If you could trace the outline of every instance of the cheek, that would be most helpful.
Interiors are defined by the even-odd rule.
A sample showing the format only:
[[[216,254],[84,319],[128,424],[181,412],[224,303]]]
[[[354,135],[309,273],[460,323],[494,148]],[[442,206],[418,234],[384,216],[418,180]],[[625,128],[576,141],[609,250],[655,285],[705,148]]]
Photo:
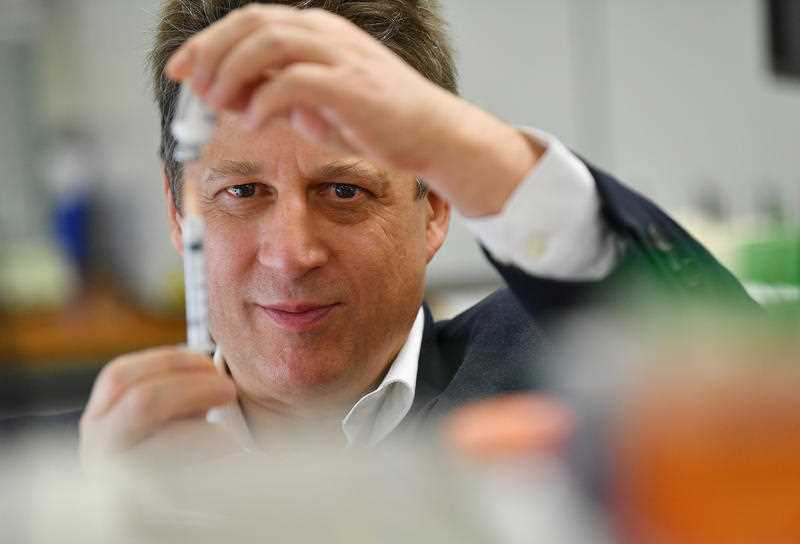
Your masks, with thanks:
[[[387,214],[375,216],[359,234],[358,239],[348,244],[349,248],[348,255],[341,257],[352,262],[353,272],[359,282],[363,283],[371,299],[398,294],[408,295],[410,290],[419,289],[427,262],[424,229],[418,224],[416,216],[411,214]]]
[[[402,263],[401,269],[416,269],[424,266],[426,262],[426,244],[424,222],[421,218],[417,208],[411,207],[395,215],[387,217],[381,217],[377,224],[379,231],[376,235],[382,240],[381,244],[386,254],[385,258],[390,261]]]
[[[249,263],[253,262],[257,250],[256,241],[242,234],[242,229],[235,226],[216,222],[208,224],[205,245],[207,279],[209,288],[210,306],[212,310],[218,307],[230,307],[233,297],[239,294],[249,267]]]

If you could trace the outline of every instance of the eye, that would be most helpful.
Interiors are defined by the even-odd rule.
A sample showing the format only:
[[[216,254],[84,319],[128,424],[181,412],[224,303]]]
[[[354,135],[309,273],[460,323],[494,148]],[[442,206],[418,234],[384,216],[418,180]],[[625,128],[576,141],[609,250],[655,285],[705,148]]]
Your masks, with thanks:
[[[232,186],[226,189],[229,194],[236,198],[246,198],[254,196],[256,193],[256,183],[249,183],[247,184],[243,184]]]
[[[330,185],[331,186],[336,197],[343,200],[348,200],[353,199],[363,190],[358,187],[353,185],[339,183],[335,183]]]

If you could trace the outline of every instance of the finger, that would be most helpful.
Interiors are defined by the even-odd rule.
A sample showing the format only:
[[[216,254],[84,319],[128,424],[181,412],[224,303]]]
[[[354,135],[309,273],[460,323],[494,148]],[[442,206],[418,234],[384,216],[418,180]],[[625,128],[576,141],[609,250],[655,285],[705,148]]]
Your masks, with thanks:
[[[191,77],[192,89],[203,96],[213,80],[213,76],[219,63],[229,49],[254,30],[266,24],[280,22],[299,24],[305,24],[298,15],[298,9],[285,6],[262,6],[251,4],[242,8],[236,9],[220,20],[192,37],[173,54],[165,69],[165,73],[171,78],[179,81]]]
[[[238,9],[213,25],[191,37],[173,53],[166,65],[164,71],[168,78],[179,81],[191,78],[193,89],[199,93],[205,90],[211,82],[211,76],[219,60],[238,40],[256,27],[257,21],[252,18],[244,20],[237,15]]]
[[[257,81],[243,85],[238,91],[237,94],[230,99],[227,104],[226,109],[239,112],[245,111],[248,106],[252,96],[255,91],[265,81]]]
[[[384,44],[354,22],[344,17],[322,8],[311,8],[301,10],[299,16],[303,21],[299,25],[322,35],[337,36],[337,42],[341,42],[358,53],[367,57],[375,58],[388,52],[393,54]]]
[[[163,373],[172,372],[216,372],[211,359],[204,355],[182,348],[171,346],[151,349],[122,356],[106,365],[97,378],[85,412],[87,417],[98,417],[110,409],[120,396],[135,384]]]
[[[187,374],[176,373],[146,381],[127,391],[116,405],[102,419],[84,422],[81,433],[99,450],[106,453],[123,451],[140,442],[171,421],[194,416],[201,416],[211,408],[231,402],[236,399],[236,389],[231,379],[218,373],[202,374]]]
[[[193,61],[190,72],[185,75],[191,76],[191,86],[196,93],[204,95],[212,82],[214,74],[220,61],[235,44],[257,28],[261,23],[257,18],[241,16],[245,13],[238,10],[214,25],[196,35],[187,42],[184,47],[189,50]]]
[[[304,107],[314,109],[325,106],[335,108],[338,104],[344,85],[334,67],[309,63],[296,63],[280,72],[277,76],[258,87],[252,98],[245,114],[244,123],[247,128],[254,130],[265,124],[270,118],[287,114],[296,107]]]
[[[334,62],[336,55],[341,55],[340,48],[333,47],[329,38],[325,39],[319,32],[299,27],[284,25],[267,25],[243,39],[228,51],[214,76],[214,81],[207,98],[211,105],[220,108],[225,107],[242,87],[265,78],[265,74],[279,70],[293,63],[307,63],[330,64]]]

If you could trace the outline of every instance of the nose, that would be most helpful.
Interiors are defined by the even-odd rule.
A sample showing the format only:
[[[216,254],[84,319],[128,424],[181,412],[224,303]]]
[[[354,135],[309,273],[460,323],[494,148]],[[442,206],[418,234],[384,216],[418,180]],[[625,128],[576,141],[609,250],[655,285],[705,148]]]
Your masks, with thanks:
[[[313,216],[306,202],[299,198],[277,203],[260,234],[261,238],[258,254],[259,263],[274,272],[291,279],[298,279],[311,271],[322,267],[328,262],[330,253],[321,236],[320,226]]]

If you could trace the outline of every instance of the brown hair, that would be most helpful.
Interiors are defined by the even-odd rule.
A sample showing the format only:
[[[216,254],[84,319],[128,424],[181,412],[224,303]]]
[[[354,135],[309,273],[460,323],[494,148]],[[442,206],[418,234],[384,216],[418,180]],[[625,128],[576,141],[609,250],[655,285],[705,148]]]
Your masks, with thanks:
[[[429,80],[452,93],[457,94],[456,71],[437,0],[256,0],[260,3],[284,4],[300,8],[322,8],[349,20],[381,42]],[[255,0],[165,0],[149,61],[152,72],[155,96],[159,107],[161,119],[161,137],[160,152],[176,205],[179,205],[181,166],[174,158],[175,141],[169,129],[175,110],[178,85],[164,76],[164,68],[171,55],[190,37],[234,10]]]

